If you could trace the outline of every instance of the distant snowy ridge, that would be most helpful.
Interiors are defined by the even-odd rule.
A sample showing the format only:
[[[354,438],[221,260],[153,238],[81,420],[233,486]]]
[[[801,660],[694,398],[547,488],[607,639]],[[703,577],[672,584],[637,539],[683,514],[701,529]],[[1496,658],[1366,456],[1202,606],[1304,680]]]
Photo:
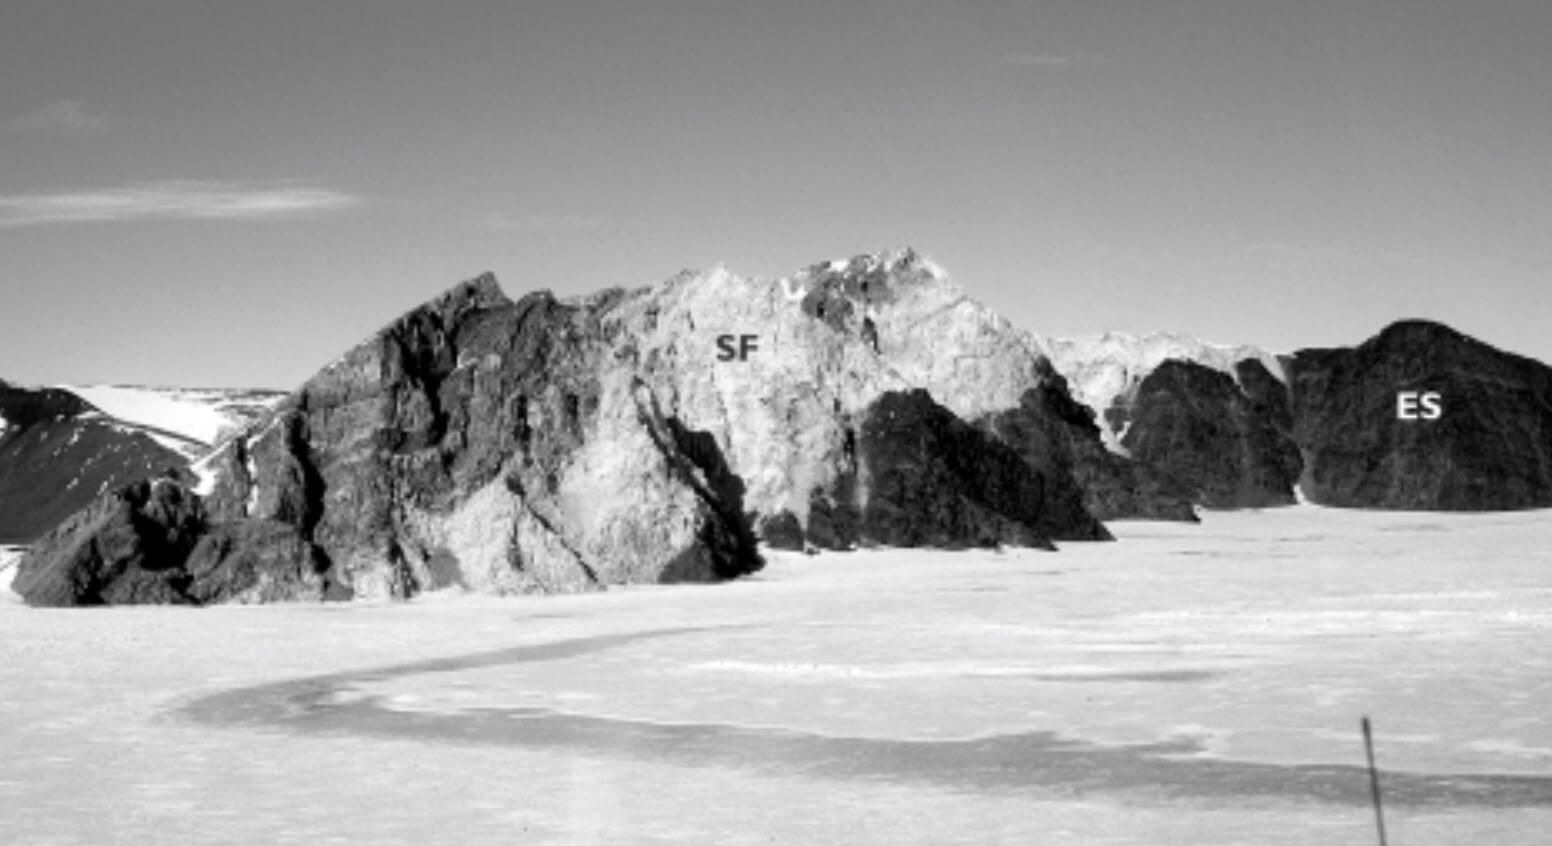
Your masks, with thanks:
[[[261,416],[283,398],[283,393],[257,390],[192,389],[170,387],[149,387],[102,385],[60,386],[82,398],[109,416],[130,426],[140,428],[163,444],[192,458],[204,453],[207,449]],[[191,452],[189,441],[196,445]]]
[[[1273,376],[1286,383],[1286,376],[1278,356],[1264,349],[1249,345],[1227,345],[1208,342],[1181,333],[1157,332],[1141,335],[1107,331],[1102,335],[1065,339],[1045,338],[1044,346],[1053,366],[1067,379],[1073,396],[1094,410],[1106,445],[1113,451],[1125,454],[1119,440],[1125,433],[1114,429],[1104,413],[1119,401],[1127,401],[1144,378],[1166,360],[1179,360],[1193,362],[1227,374],[1239,382],[1234,365],[1249,358],[1260,361]]]

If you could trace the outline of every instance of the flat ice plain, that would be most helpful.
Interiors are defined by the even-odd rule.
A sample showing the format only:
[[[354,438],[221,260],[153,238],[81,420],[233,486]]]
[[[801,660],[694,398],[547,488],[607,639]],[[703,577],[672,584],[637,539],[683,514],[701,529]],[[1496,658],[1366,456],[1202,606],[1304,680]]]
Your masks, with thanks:
[[[1552,835],[1552,511],[1481,515],[1350,512],[1305,507],[1207,515],[1202,526],[1117,522],[1117,544],[1065,544],[1061,552],[774,554],[757,577],[714,587],[639,587],[590,596],[494,599],[442,594],[400,604],[40,611],[0,599],[0,841],[9,844],[420,844],[889,843],[1367,844],[1377,842],[1358,720],[1374,719],[1391,844],[1545,844]]]

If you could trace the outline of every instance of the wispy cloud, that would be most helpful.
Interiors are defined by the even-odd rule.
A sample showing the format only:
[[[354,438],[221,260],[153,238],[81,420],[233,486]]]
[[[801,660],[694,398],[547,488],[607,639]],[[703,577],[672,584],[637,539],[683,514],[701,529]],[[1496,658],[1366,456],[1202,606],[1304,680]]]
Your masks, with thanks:
[[[92,111],[77,101],[67,100],[49,104],[29,113],[17,116],[3,122],[5,127],[23,130],[75,133],[95,133],[107,128],[109,117],[104,113]]]
[[[1007,65],[1057,69],[1098,64],[1108,61],[1102,54],[1085,53],[1071,54],[1059,53],[1018,52],[1002,55],[1000,62]]]
[[[604,225],[604,218],[592,215],[566,212],[534,212],[514,213],[495,212],[482,219],[479,223],[479,228],[490,232],[556,232],[589,229]]]
[[[363,199],[338,191],[291,182],[219,182],[178,180],[134,184],[115,188],[62,193],[0,196],[0,228],[72,223],[143,220],[275,220],[334,213],[362,205]]]

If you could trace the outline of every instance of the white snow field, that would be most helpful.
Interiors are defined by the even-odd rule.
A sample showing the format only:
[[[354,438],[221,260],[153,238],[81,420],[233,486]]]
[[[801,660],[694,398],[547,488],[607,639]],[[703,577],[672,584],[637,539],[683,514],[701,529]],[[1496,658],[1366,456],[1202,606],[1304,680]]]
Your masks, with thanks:
[[[0,840],[8,844],[680,844],[854,843],[1375,844],[1359,718],[1374,719],[1390,844],[1545,844],[1552,829],[1552,512],[1474,515],[1345,512],[1304,507],[1206,515],[1203,526],[1119,523],[1117,544],[1065,544],[1060,552],[777,554],[757,577],[722,586],[633,588],[593,596],[486,598],[442,594],[403,604],[44,611],[0,602]]]
[[[102,385],[58,386],[78,395],[108,415],[124,422],[167,432],[198,442],[205,447],[209,447],[283,398],[281,394],[270,392]]]

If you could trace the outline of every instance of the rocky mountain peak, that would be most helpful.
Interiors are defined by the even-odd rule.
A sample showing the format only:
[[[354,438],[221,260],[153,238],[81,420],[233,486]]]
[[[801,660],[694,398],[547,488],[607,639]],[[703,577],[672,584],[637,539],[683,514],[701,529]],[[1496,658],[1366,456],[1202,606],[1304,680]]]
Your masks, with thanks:
[[[811,265],[803,269],[800,274],[809,276],[834,275],[853,277],[864,277],[871,274],[893,275],[903,279],[948,281],[948,274],[941,267],[909,246],[870,253],[865,253]]]
[[[187,596],[202,602],[244,597],[401,596],[452,585],[488,592],[593,590],[619,582],[713,580],[737,576],[760,567],[757,539],[780,545],[847,547],[867,543],[1049,545],[1052,539],[1108,537],[1085,507],[1065,465],[1002,442],[976,423],[991,411],[1013,407],[1055,375],[1031,337],[965,295],[938,267],[908,248],[815,266],[778,280],[740,276],[720,266],[633,290],[612,290],[562,301],[542,290],[511,301],[489,275],[462,282],[355,346],[198,466],[203,507],[199,562],[152,562],[190,575]],[[52,538],[25,561],[30,585],[67,585],[80,560],[67,553],[82,537]],[[257,568],[271,574],[256,582],[246,576]]]
[[[506,295],[493,273],[487,272],[457,283],[427,302],[406,313],[405,317],[427,312],[441,316],[445,320],[455,320],[458,315],[472,310],[487,309],[511,304],[511,300]]]

